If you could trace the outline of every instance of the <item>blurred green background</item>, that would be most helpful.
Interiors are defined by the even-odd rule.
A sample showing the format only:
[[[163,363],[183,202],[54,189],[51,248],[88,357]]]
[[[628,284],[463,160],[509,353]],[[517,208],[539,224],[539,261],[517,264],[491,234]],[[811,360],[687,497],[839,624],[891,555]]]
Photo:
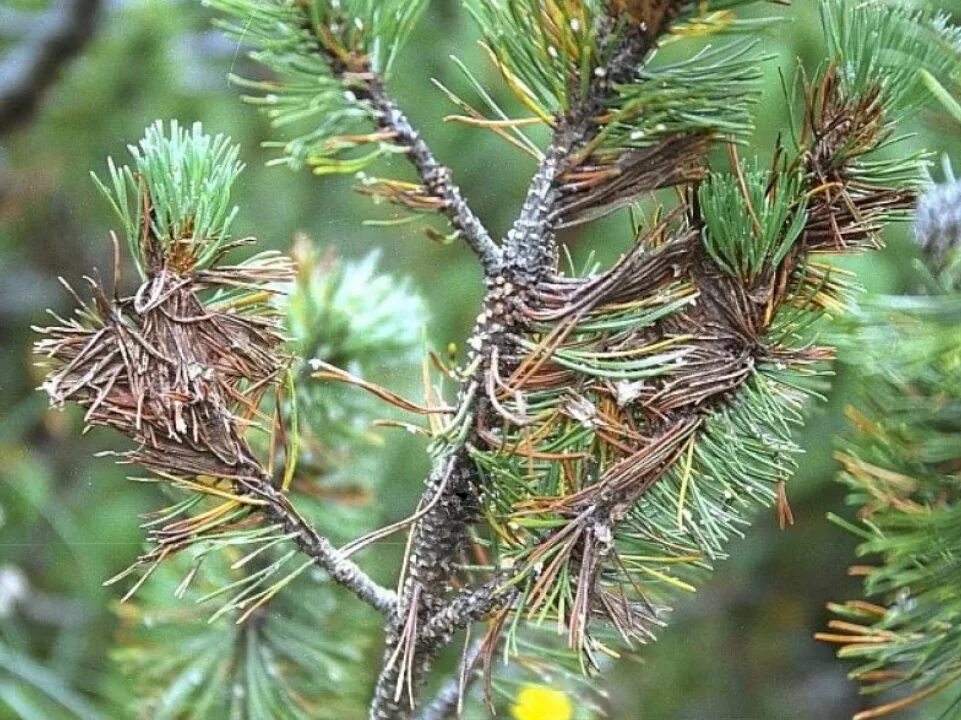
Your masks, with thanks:
[[[58,274],[77,284],[84,273],[113,264],[108,234],[113,219],[87,174],[104,169],[107,155],[120,159],[154,119],[202,120],[209,131],[228,133],[241,143],[248,168],[239,181],[237,235],[257,235],[267,247],[287,248],[299,232],[349,258],[380,248],[382,270],[409,277],[432,309],[424,334],[434,348],[464,341],[480,298],[479,270],[467,249],[431,242],[416,225],[370,227],[363,218],[390,219],[393,213],[351,193],[350,183],[264,165],[275,154],[260,143],[275,137],[264,117],[242,103],[226,79],[228,72],[257,76],[242,50],[212,29],[210,14],[195,0],[111,0],[102,7],[95,33],[25,121],[0,133],[0,635],[0,718],[47,718],[30,698],[50,693],[77,710],[124,718],[113,699],[120,677],[107,656],[117,622],[110,606],[118,593],[100,583],[130,563],[142,547],[137,517],[155,502],[144,487],[125,482],[121,470],[93,453],[111,446],[108,435],[96,432],[81,438],[77,416],[48,412],[32,365],[30,325],[42,322],[45,308],[68,312],[69,300],[56,281]],[[845,576],[855,542],[824,516],[843,507],[843,491],[834,483],[833,436],[844,428],[843,407],[856,396],[857,358],[839,370],[829,402],[815,408],[801,439],[807,450],[789,494],[798,524],[781,533],[773,512],[762,515],[712,580],[681,605],[657,644],[643,650],[643,665],[623,664],[609,679],[612,717],[621,720],[752,718],[762,720],[845,719],[863,705],[830,648],[811,639],[826,624],[825,601],[856,596],[856,583]],[[448,56],[455,53],[495,88],[495,73],[477,48],[474,28],[458,0],[433,0],[392,81],[393,90],[495,234],[506,231],[523,196],[533,163],[491,135],[442,121],[453,109],[429,81],[433,76],[469,97],[471,92]],[[754,147],[741,152],[767,154],[788,120],[776,67],[792,78],[799,60],[809,69],[817,64],[821,49],[816,0],[798,0],[793,7],[758,6],[757,14],[783,14],[787,23],[757,38],[770,59]],[[389,477],[382,506],[390,509],[384,520],[401,518],[419,496],[426,460],[416,441],[388,435],[381,462]],[[16,69],[19,55],[62,2],[2,0],[0,4],[0,89]],[[912,284],[914,251],[904,226],[890,231],[886,251],[849,263],[869,290],[892,292]],[[630,242],[626,218],[617,218],[564,237],[576,258],[596,249],[602,259],[614,256]],[[914,118],[910,143],[961,158],[959,140],[937,116]],[[387,377],[384,383],[403,390],[413,378]],[[397,548],[382,546],[381,565],[388,568]]]

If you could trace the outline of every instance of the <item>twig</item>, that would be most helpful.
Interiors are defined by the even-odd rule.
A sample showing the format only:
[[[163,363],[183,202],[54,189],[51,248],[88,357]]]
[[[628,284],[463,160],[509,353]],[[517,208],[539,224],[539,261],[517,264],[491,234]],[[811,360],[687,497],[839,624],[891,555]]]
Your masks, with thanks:
[[[509,605],[518,597],[516,589],[503,587],[508,576],[500,574],[480,586],[463,590],[450,601],[425,624],[421,634],[421,642],[426,648],[435,645],[445,646],[457,632]]]
[[[396,146],[406,149],[406,154],[428,193],[441,201],[441,209],[457,232],[480,259],[486,274],[493,275],[501,267],[502,253],[479,218],[475,215],[452,178],[449,169],[440,163],[409,119],[391,98],[382,78],[368,66],[361,71],[345,66],[343,58],[332,55],[327,49],[321,39],[317,38],[316,51],[326,58],[333,75],[342,79],[352,78],[351,91],[357,99],[370,103],[379,129],[389,135]],[[307,31],[315,32],[308,22]]]
[[[612,21],[609,17],[601,29],[602,42],[616,42],[611,49],[611,60],[604,72],[594,77],[582,102],[568,116],[561,118],[548,151],[533,177],[520,215],[508,234],[504,249],[505,262],[515,280],[532,284],[554,268],[557,254],[554,239],[554,213],[559,197],[558,178],[579,150],[589,145],[600,130],[594,118],[603,112],[605,103],[618,83],[627,81],[638,65],[655,46],[658,38],[672,18],[678,4],[672,0],[662,0],[671,10],[665,12],[661,26],[612,36]]]
[[[47,30],[25,41],[23,45],[15,50],[0,67],[0,135],[6,134],[28,120],[36,110],[45,92],[56,80],[63,66],[82,50],[94,33],[102,0],[68,0],[49,22]]]
[[[408,149],[407,155],[430,194],[442,200],[444,204],[444,212],[454,228],[477,255],[488,275],[495,273],[499,270],[501,262],[501,251],[490,236],[486,228],[469,206],[457,185],[453,183],[449,169],[439,163],[426,143],[407,117],[391,99],[381,79],[375,76],[368,84],[370,102],[378,117],[381,128],[393,133],[395,143]]]
[[[264,482],[248,490],[249,494],[257,496],[267,501],[262,511],[269,522],[281,525],[286,533],[294,534],[294,542],[303,553],[316,560],[318,565],[325,569],[332,579],[372,607],[385,614],[393,613],[397,605],[397,596],[395,592],[380,585],[372,579],[355,563],[323,536],[297,512],[288,499],[268,482]]]

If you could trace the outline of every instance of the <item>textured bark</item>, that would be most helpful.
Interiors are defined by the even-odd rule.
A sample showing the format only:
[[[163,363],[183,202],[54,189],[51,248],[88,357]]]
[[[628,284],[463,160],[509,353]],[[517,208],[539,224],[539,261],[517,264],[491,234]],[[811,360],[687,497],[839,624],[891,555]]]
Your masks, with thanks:
[[[382,78],[372,70],[366,57],[352,58],[350,66],[341,58],[330,54],[318,40],[317,52],[327,58],[333,74],[346,82],[349,77],[351,91],[357,99],[368,103],[372,110],[378,129],[387,133],[392,143],[401,148],[405,148],[409,159],[428,194],[442,202],[442,211],[458,234],[476,253],[488,275],[496,273],[500,267],[501,252],[484,225],[470,207],[457,185],[453,182],[450,170],[436,159],[431,149],[406,115],[391,98]],[[306,29],[313,32],[309,24]]]
[[[493,592],[490,584],[465,591],[453,600],[445,598],[451,577],[450,553],[465,544],[471,518],[456,506],[466,504],[473,515],[479,489],[471,482],[477,471],[464,447],[478,442],[474,429],[449,459],[451,476],[458,479],[445,485],[437,468],[431,474],[421,504],[437,502],[434,514],[422,520],[414,530],[411,555],[398,612],[388,624],[384,663],[369,714],[372,720],[409,720],[430,667],[441,648],[449,642],[457,631],[482,618],[510,598]],[[575,151],[586,146],[599,132],[594,120],[617,83],[628,78],[654,47],[673,12],[664,12],[661,24],[636,28],[620,34],[605,72],[594,75],[587,98],[569,117],[559,118],[553,141],[530,184],[523,206],[502,247],[500,262],[487,267],[488,291],[479,320],[468,343],[472,350],[466,366],[475,368],[471,381],[483,376],[493,364],[496,352],[502,357],[514,354],[512,335],[523,328],[524,321],[519,310],[535,287],[555,271],[558,257],[555,230],[560,178]],[[443,606],[435,627],[444,629],[436,638],[421,636],[414,642],[412,663],[406,667],[397,661],[404,638],[404,630],[415,617],[419,627],[431,627],[430,617]],[[471,416],[474,427],[487,424],[490,408],[473,393],[462,393],[461,408]],[[614,21],[605,18],[602,33],[609,37]],[[510,372],[507,364],[499,363],[499,370]],[[661,4],[673,10],[673,0]]]
[[[462,195],[460,189],[452,182],[450,169],[438,162],[430,148],[406,116],[390,98],[380,78],[375,76],[367,84],[368,99],[376,114],[382,128],[393,133],[395,143],[408,149],[408,157],[429,193],[445,202],[444,212],[455,229],[479,257],[487,274],[496,273],[500,267],[501,253],[481,221],[473,212]]]
[[[362,600],[384,614],[393,612],[397,605],[396,593],[381,586],[373,580],[358,566],[346,557],[300,515],[291,504],[288,498],[269,484],[260,484],[250,493],[268,501],[262,512],[269,523],[281,525],[286,533],[295,533],[293,541],[302,552],[316,561],[330,576],[332,580],[352,592]]]
[[[451,720],[457,716],[462,700],[479,674],[474,671],[474,666],[480,657],[484,646],[482,641],[478,641],[465,650],[458,673],[444,684],[430,703],[424,707],[416,720]]]

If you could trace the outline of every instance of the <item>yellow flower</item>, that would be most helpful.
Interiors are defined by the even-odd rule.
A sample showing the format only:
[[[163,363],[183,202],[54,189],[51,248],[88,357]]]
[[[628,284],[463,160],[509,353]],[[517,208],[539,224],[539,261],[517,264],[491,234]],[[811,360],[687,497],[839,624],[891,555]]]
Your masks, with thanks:
[[[512,715],[515,720],[573,720],[573,706],[569,697],[565,692],[540,685],[528,685],[521,689],[512,708]]]

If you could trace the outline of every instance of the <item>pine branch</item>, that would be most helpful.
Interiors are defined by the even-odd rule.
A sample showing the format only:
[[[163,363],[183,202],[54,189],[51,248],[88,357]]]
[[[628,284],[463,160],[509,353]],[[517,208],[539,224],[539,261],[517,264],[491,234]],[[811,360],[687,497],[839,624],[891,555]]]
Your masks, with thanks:
[[[858,663],[850,673],[867,696],[889,695],[854,717],[858,720],[891,716],[918,707],[931,698],[950,696],[943,718],[957,710],[961,683],[961,626],[956,589],[961,579],[961,500],[957,480],[959,427],[958,420],[961,344],[956,321],[961,243],[958,221],[961,194],[950,165],[946,164],[946,183],[929,188],[919,201],[915,228],[916,238],[928,261],[927,292],[904,296],[872,296],[860,303],[841,340],[843,349],[854,351],[865,378],[860,406],[849,411],[852,427],[841,454],[841,481],[848,487],[848,503],[857,508],[856,522],[833,518],[859,538],[858,556],[871,559],[851,568],[851,574],[863,577],[865,599],[829,604],[835,617],[817,639],[837,645],[839,657]]]
[[[198,124],[187,132],[173,122],[168,136],[160,123],[150,128],[140,146],[131,148],[136,168],[111,166],[110,188],[99,182],[122,221],[143,282],[131,298],[109,293],[95,280],[88,279],[94,302],[87,304],[71,291],[79,305],[73,318],[37,331],[45,336],[35,348],[51,368],[44,388],[56,406],[74,403],[85,409],[86,423],[114,428],[138,445],[123,458],[154,473],[154,480],[188,492],[188,497],[147,522],[153,547],[116,581],[143,565],[148,568],[131,593],[168,557],[191,547],[271,547],[279,539],[290,540],[340,584],[385,614],[395,607],[395,594],[379,586],[308,524],[274,483],[271,474],[255,455],[246,433],[257,423],[265,393],[277,388],[289,361],[278,352],[281,337],[275,311],[266,304],[277,292],[271,285],[288,282],[293,276],[288,260],[269,253],[234,267],[222,264],[223,255],[238,244],[230,241],[229,227],[236,211],[229,207],[230,186],[240,171],[237,149],[224,136],[206,137]],[[250,589],[262,586],[286,564],[286,559],[258,577],[239,597],[248,602]],[[304,564],[279,581],[281,587],[308,568]],[[264,602],[274,593],[272,585],[255,597]]]
[[[382,620],[311,561],[301,577],[268,585],[269,601],[259,605],[250,582],[293,552],[289,544],[298,542],[298,528],[284,528],[284,517],[270,523],[272,540],[251,549],[202,547],[165,561],[133,602],[119,606],[122,645],[115,658],[134,692],[130,702],[142,713],[210,717],[236,716],[261,720],[341,720],[359,717],[369,696],[368,656]],[[377,495],[379,472],[365,446],[374,444],[368,425],[383,409],[309,377],[321,362],[337,362],[365,375],[410,369],[421,340],[420,322],[425,308],[407,285],[377,271],[374,255],[356,263],[337,260],[329,253],[318,253],[303,236],[295,244],[296,281],[288,294],[276,298],[277,307],[285,314],[289,348],[296,353],[279,411],[287,428],[286,451],[298,459],[296,467],[287,462],[276,500],[282,507],[295,502],[295,518],[310,522],[309,538],[318,534],[340,541],[355,538],[367,525],[368,503]],[[223,596],[225,588],[238,595],[210,617],[209,602]],[[356,307],[374,303],[369,311],[358,315]],[[192,583],[184,585],[183,576],[198,575]]]
[[[492,354],[519,320],[516,310],[527,288],[557,264],[556,249],[550,219],[557,197],[555,184],[568,156],[593,138],[591,118],[601,110],[613,84],[626,78],[648,53],[677,10],[675,3],[664,1],[659,23],[649,26],[640,23],[613,39],[611,18],[601,15],[599,33],[611,37],[600,42],[609,63],[598,72],[591,72],[587,97],[564,121],[533,180],[519,217],[507,238],[504,250],[504,272],[488,277],[488,293],[469,345],[474,349],[467,365],[475,368],[474,378],[490,372],[494,359]],[[422,506],[434,505],[434,509],[415,526],[400,611],[389,628],[385,665],[377,684],[371,718],[407,718],[438,647],[412,636],[408,629],[426,621],[437,609],[453,575],[453,560],[469,541],[467,530],[474,520],[478,481],[474,460],[463,449],[476,441],[471,432],[437,463],[421,502]],[[476,389],[462,392],[457,417],[463,417],[466,428],[490,413],[490,398],[480,400]],[[468,599],[468,604],[490,610],[484,588]],[[410,658],[410,662],[399,663],[398,657]]]
[[[484,391],[469,448],[480,471],[482,515],[491,525],[490,540],[480,542],[493,558],[489,572],[511,567],[508,586],[519,591],[512,617],[555,621],[567,629],[570,647],[582,653],[585,667],[598,667],[603,647],[588,630],[601,617],[619,630],[623,643],[646,640],[659,617],[651,603],[672,590],[686,589],[723,554],[724,542],[740,532],[744,511],[756,503],[783,502],[782,483],[790,476],[790,425],[797,422],[812,377],[832,352],[805,341],[807,329],[830,309],[840,307],[845,290],[814,257],[819,253],[868,249],[877,245],[877,230],[911,206],[919,172],[917,157],[879,165],[874,154],[889,142],[894,113],[906,106],[901,88],[852,83],[841,57],[886,58],[885,51],[857,45],[872,33],[854,34],[816,83],[806,90],[805,120],[793,159],[777,147],[773,168],[762,171],[740,162],[732,150],[732,173],[716,173],[672,215],[639,237],[636,247],[607,272],[582,278],[518,276],[507,329],[492,342],[479,384]],[[912,17],[879,9],[887,38],[909,50],[926,42]],[[553,185],[542,176],[535,180],[529,232],[543,231]],[[548,152],[545,164],[554,175],[560,159]],[[552,252],[535,243],[533,251],[549,257]]]
[[[253,57],[278,74],[278,83],[237,82],[265,94],[250,100],[266,105],[278,126],[298,121],[306,115],[321,115],[322,125],[316,131],[287,143],[284,149],[291,161],[312,164],[316,173],[358,173],[386,153],[401,153],[407,157],[418,174],[419,185],[390,180],[369,180],[359,188],[362,193],[394,202],[415,212],[438,211],[447,217],[457,234],[475,251],[487,272],[493,273],[500,264],[500,250],[452,180],[450,170],[439,163],[422,137],[387,92],[386,77],[399,48],[423,8],[423,0],[378,2],[359,0],[341,3],[330,0],[254,3],[249,0],[208,0],[238,23],[227,28],[239,41],[255,46]],[[359,119],[369,122],[375,131],[351,131],[349,127]],[[294,69],[288,60],[293,54],[313,67]],[[374,148],[363,155],[349,152],[367,148]]]
[[[692,3],[685,0],[646,0],[622,3],[587,2],[575,7],[558,0],[516,3],[516,10],[492,0],[484,0],[479,18],[508,86],[552,128],[552,141],[532,181],[524,206],[505,243],[505,257],[519,282],[528,282],[550,271],[556,262],[553,235],[557,228],[591,220],[636,201],[650,191],[697,180],[704,174],[701,163],[711,144],[723,134],[746,133],[751,127],[750,107],[758,77],[756,58],[743,57],[750,46],[705,53],[680,66],[644,71],[660,41],[669,31],[683,32],[689,20],[710,35],[727,29],[700,20],[743,3]],[[526,23],[536,24],[539,12],[551,19],[539,30],[527,29]],[[530,62],[539,55],[545,67]]]
[[[436,655],[453,634],[453,629],[444,637],[423,637],[417,625],[429,626],[432,615],[445,612],[443,598],[455,575],[458,561],[469,548],[468,529],[476,514],[476,477],[467,452],[459,448],[436,462],[422,499],[422,506],[431,508],[412,530],[410,557],[404,570],[403,591],[395,613],[389,620],[383,666],[376,685],[370,716],[374,720],[410,717],[430,666]],[[466,418],[471,412],[468,398]]]
[[[599,55],[608,58],[608,63],[592,70],[585,96],[563,116],[557,119],[551,145],[532,180],[519,217],[508,234],[504,250],[506,263],[512,270],[513,279],[522,282],[536,281],[556,265],[552,221],[560,193],[560,175],[569,168],[571,156],[593,140],[599,130],[592,119],[603,112],[605,103],[613,94],[616,84],[630,81],[633,73],[655,46],[682,4],[679,0],[658,0],[647,4],[655,20],[650,24],[643,22],[631,23],[623,33],[614,33],[615,18],[601,16],[597,30]]]
[[[501,262],[501,252],[483,224],[471,209],[457,185],[453,182],[450,170],[438,162],[430,148],[413,126],[406,116],[390,98],[382,80],[375,75],[368,84],[369,99],[381,129],[393,135],[393,141],[400,147],[406,148],[406,155],[415,168],[428,194],[441,202],[443,210],[454,228],[480,259],[486,274],[490,276],[499,270]]]
[[[267,478],[263,478],[261,483],[252,492],[253,496],[266,500],[267,504],[262,511],[268,523],[282,526],[285,533],[293,536],[293,541],[304,554],[313,559],[327,572],[334,581],[383,614],[388,615],[396,610],[397,598],[395,591],[384,588],[372,579],[357,565],[336,548],[298,513],[287,498],[269,483]]]
[[[504,585],[510,576],[505,573],[496,576],[482,585],[466,589],[450,600],[425,624],[420,634],[420,642],[427,647],[433,646],[442,647],[449,643],[456,633],[491,615],[496,611],[511,605],[516,598],[517,592]]]
[[[738,507],[775,498],[778,486],[789,476],[790,422],[797,419],[804,378],[831,351],[798,343],[801,328],[822,312],[823,301],[809,290],[822,282],[819,273],[809,276],[812,252],[872,246],[875,226],[908,204],[912,191],[875,186],[863,191],[847,185],[847,166],[882,144],[881,106],[835,94],[830,72],[807,106],[812,125],[804,134],[798,158],[771,171],[753,172],[736,162],[731,176],[716,174],[687,205],[687,218],[668,219],[607,273],[584,279],[551,278],[535,288],[525,312],[539,334],[516,339],[520,355],[504,385],[498,435],[484,435],[487,448],[475,454],[482,467],[498,473],[501,491],[490,498],[485,514],[515,529],[501,531],[493,548],[513,569],[511,582],[523,597],[517,612],[532,618],[554,618],[568,629],[570,646],[583,652],[589,664],[597,664],[588,630],[594,616],[606,616],[625,636],[642,638],[651,619],[628,601],[658,596],[654,590],[639,590],[652,574],[668,587],[690,588],[698,566],[709,567],[741,521]],[[838,127],[822,157],[831,157],[830,172],[819,165],[821,155],[807,148],[824,141],[826,126]],[[572,470],[552,459],[559,456],[576,463],[582,456],[604,459]],[[520,409],[509,392],[523,393],[527,423],[517,423]],[[840,196],[821,197],[828,171]],[[823,213],[833,217],[831,233],[820,230]],[[522,447],[509,462],[502,456],[508,447]],[[843,125],[833,119],[843,110]]]
[[[441,689],[435,697],[418,716],[419,720],[450,720],[458,717],[460,703],[464,689],[460,678],[451,678]]]
[[[961,675],[957,652],[961,639],[955,588],[960,581],[961,517],[956,471],[959,430],[956,418],[958,381],[957,360],[961,344],[955,320],[957,303],[956,286],[933,283],[929,294],[900,297],[872,297],[861,303],[844,345],[856,350],[870,386],[857,409],[850,410],[853,429],[841,453],[842,481],[849,489],[849,503],[858,509],[856,523],[834,518],[859,538],[858,557],[867,559],[852,568],[852,574],[863,577],[865,599],[828,605],[835,617],[818,639],[838,645],[838,656],[857,663],[850,674],[868,695],[893,694],[889,702],[879,698],[872,707],[855,716],[858,720],[883,717],[913,708],[934,695],[957,694]]]
[[[360,190],[413,210],[444,212],[485,263],[486,294],[464,367],[446,371],[459,388],[453,408],[428,384],[424,408],[317,358],[321,378],[351,383],[429,419],[418,431],[429,436],[432,469],[413,517],[337,549],[296,510],[288,494],[297,479],[297,415],[273,295],[293,274],[287,260],[269,254],[229,267],[229,186],[239,169],[236,150],[222,139],[154,129],[135,152],[136,170],[111,168],[109,195],[122,221],[142,279],[133,297],[112,297],[92,280],[94,298],[38,345],[54,366],[46,387],[55,401],[79,403],[89,423],[115,427],[138,445],[123,457],[187,497],[148,519],[152,547],[138,565],[148,567],[134,589],[166,559],[190,549],[199,562],[181,584],[185,591],[206,555],[244,552],[230,567],[248,570],[205,597],[231,596],[215,617],[234,611],[248,619],[315,564],[387,616],[383,662],[369,713],[372,720],[410,720],[433,662],[458,633],[488,621],[483,653],[489,709],[494,709],[490,671],[495,647],[510,657],[550,657],[565,677],[602,670],[611,651],[652,640],[672,595],[694,587],[757,506],[778,503],[782,519],[791,517],[784,490],[796,451],[790,435],[833,350],[813,345],[813,329],[844,306],[848,287],[821,255],[875,248],[880,228],[913,205],[923,156],[880,156],[893,143],[896,114],[918,108],[926,78],[957,76],[959,37],[943,21],[878,5],[868,13],[836,0],[821,4],[831,58],[803,90],[804,120],[790,152],[778,144],[769,165],[741,161],[733,142],[749,133],[758,76],[749,44],[735,42],[666,66],[654,56],[661,42],[743,27],[731,12],[745,0],[478,0],[473,9],[507,89],[552,133],[517,220],[500,248],[492,241],[428,148],[384,90],[390,66],[423,3],[403,0],[215,0],[278,79],[251,85],[280,126],[316,120],[316,127],[283,145],[288,160],[310,164],[318,174],[358,173],[386,154],[405,153],[416,167],[418,183],[368,177]],[[634,226],[634,246],[611,266],[567,275],[559,272],[556,230],[600,217],[667,187],[681,187],[677,206]],[[397,596],[370,581],[345,555],[403,526],[412,528]],[[569,714],[572,703],[565,690],[543,689],[530,696]],[[704,156],[718,143],[729,144],[730,170],[709,168]],[[538,636],[541,622],[566,629],[564,650]],[[491,109],[527,150],[533,142],[490,100]],[[533,665],[520,662],[504,671],[514,681]],[[298,548],[311,558],[291,570]],[[907,56],[911,72],[892,71]]]

